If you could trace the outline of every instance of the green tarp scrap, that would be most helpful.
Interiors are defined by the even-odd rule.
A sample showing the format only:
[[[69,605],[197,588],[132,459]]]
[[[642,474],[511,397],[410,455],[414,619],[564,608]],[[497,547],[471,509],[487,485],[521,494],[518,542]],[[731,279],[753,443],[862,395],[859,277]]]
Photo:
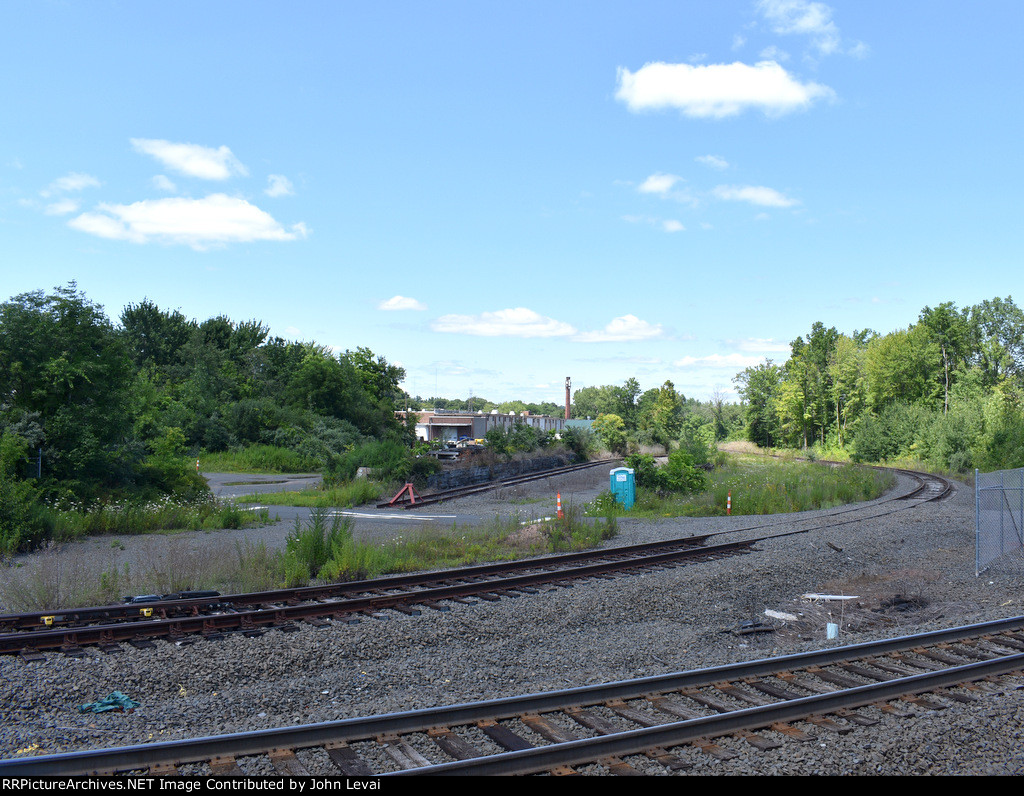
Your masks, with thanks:
[[[106,698],[96,702],[83,705],[78,707],[79,712],[87,713],[85,712],[99,713],[111,711],[129,711],[140,706],[141,703],[136,702],[121,692],[119,691],[114,691]]]

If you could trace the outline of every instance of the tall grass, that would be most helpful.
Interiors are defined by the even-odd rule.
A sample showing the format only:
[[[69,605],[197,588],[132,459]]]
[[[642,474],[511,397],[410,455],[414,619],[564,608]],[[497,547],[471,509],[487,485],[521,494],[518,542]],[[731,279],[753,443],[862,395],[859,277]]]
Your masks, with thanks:
[[[356,480],[331,487],[293,491],[270,492],[254,494],[238,498],[239,502],[248,503],[253,502],[274,505],[283,505],[315,508],[320,507],[353,507],[378,501],[384,492],[385,487],[382,483],[365,479]]]
[[[895,483],[891,473],[853,465],[835,466],[802,462],[742,458],[710,473],[708,488],[702,493],[681,497],[676,496],[662,497],[648,490],[637,489],[637,501],[628,516],[660,517],[665,516],[720,516],[726,514],[728,501],[731,494],[731,513],[738,515],[758,515],[822,509],[877,498]],[[590,508],[591,512],[609,510],[610,497],[603,497]],[[625,513],[618,507],[612,510],[621,515]]]
[[[39,508],[39,517],[54,541],[64,542],[91,536],[114,534],[128,535],[177,530],[203,530],[234,529],[270,522],[269,513],[267,509],[247,510],[229,502],[211,497],[198,501],[177,501],[169,497],[145,503],[133,502],[101,503],[90,506],[44,507]]]
[[[200,468],[206,472],[271,473],[287,473],[316,472],[322,469],[323,461],[315,457],[304,456],[293,450],[279,446],[256,444],[239,450],[210,453],[202,453],[199,458]]]
[[[570,503],[559,520],[525,520],[519,516],[499,517],[479,528],[452,527],[422,529],[381,542],[373,543],[354,539],[352,519],[333,516],[325,509],[315,509],[305,524],[297,521],[282,550],[272,550],[264,543],[244,542],[192,551],[184,541],[172,540],[164,556],[140,568],[114,567],[91,573],[79,560],[46,553],[25,566],[8,566],[0,578],[0,603],[6,612],[116,603],[127,595],[164,594],[193,589],[215,589],[226,593],[247,592],[306,585],[314,581],[339,582],[371,578],[386,574],[438,569],[594,547],[617,533],[617,518],[611,516],[594,521]]]

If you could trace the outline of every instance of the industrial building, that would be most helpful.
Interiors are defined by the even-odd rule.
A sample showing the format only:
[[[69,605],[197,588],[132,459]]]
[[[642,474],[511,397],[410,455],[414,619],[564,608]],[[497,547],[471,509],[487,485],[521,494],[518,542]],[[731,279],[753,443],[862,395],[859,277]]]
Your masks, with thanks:
[[[519,413],[512,412],[503,414],[494,409],[490,413],[449,410],[428,410],[417,412],[399,412],[398,415],[404,419],[408,413],[416,416],[416,435],[419,440],[428,441],[456,441],[463,438],[474,439],[483,439],[488,431],[494,428],[509,430],[520,424],[545,432],[552,431],[559,433],[563,430],[566,421],[562,418],[532,414],[527,411]]]

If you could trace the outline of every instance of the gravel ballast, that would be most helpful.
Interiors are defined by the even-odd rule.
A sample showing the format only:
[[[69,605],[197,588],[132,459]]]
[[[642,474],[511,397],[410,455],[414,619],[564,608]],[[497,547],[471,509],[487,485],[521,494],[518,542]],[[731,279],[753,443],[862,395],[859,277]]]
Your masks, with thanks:
[[[588,582],[541,593],[408,616],[398,613],[335,626],[183,644],[159,642],[149,650],[124,645],[113,655],[89,649],[81,659],[51,653],[38,663],[0,656],[0,757],[6,758],[236,732],[401,711],[641,677],[901,635],[1022,614],[1021,557],[1013,555],[974,576],[974,489],[960,485],[952,498],[883,517],[763,543],[751,554],[663,571]],[[1024,771],[1024,691],[1008,687],[1005,693],[935,711],[911,708],[917,716],[910,722],[878,713],[879,724],[843,735],[809,727],[813,743],[788,742],[767,753],[744,748],[736,760],[722,761],[688,748],[692,774],[1007,774]],[[576,475],[571,484],[547,483],[459,502],[458,511],[485,515],[538,506],[521,502],[559,488],[564,500],[585,501],[607,487],[607,471],[601,467],[584,482]],[[709,519],[622,520],[614,546],[747,526],[767,518],[725,517]],[[81,714],[77,706],[101,699],[117,689],[142,704],[131,713]],[[810,603],[799,596],[809,592],[858,596],[847,603]],[[742,622],[772,624],[773,632],[738,635]],[[764,616],[765,609],[800,615],[800,621],[787,623]],[[313,753],[302,753],[314,771],[330,771]],[[826,641],[826,623],[840,624],[839,639]],[[643,760],[629,759],[649,773],[668,773]],[[723,739],[722,746],[741,748],[741,740]],[[897,489],[909,491],[911,481],[901,478]]]

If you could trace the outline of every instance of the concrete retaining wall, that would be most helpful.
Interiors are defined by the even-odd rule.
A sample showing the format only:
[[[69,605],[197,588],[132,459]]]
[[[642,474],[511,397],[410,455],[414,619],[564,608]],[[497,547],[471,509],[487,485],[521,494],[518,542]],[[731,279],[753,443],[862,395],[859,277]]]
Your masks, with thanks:
[[[519,475],[551,469],[568,465],[572,462],[572,457],[568,455],[562,456],[542,456],[519,461],[515,461],[489,466],[458,468],[447,470],[429,477],[427,483],[429,490],[442,490],[478,484],[493,480],[499,480]]]

